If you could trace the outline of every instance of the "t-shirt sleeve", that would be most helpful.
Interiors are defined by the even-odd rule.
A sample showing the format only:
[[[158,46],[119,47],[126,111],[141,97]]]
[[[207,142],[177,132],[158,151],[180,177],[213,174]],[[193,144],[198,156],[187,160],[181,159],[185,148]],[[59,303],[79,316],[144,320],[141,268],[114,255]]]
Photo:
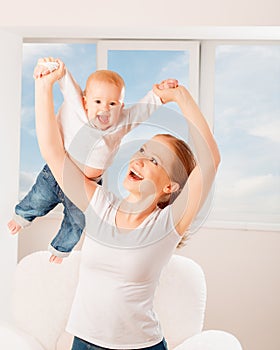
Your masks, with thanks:
[[[151,90],[139,101],[135,104],[128,108],[124,109],[124,111],[123,111],[126,124],[127,124],[127,132],[141,123],[148,119],[162,104],[161,99]]]
[[[94,211],[98,211],[100,205],[104,200],[104,194],[102,188],[101,190],[101,186],[98,186],[95,191],[92,197],[88,207],[85,212],[87,212],[90,208],[94,210]]]
[[[91,211],[93,210],[97,214],[102,217],[102,213],[105,213],[108,209],[114,203],[116,199],[113,193],[107,191],[104,187],[98,185],[92,197],[88,207],[85,211],[85,215]]]
[[[82,102],[83,94],[81,89],[80,87],[74,78],[68,70],[66,68],[66,72],[64,76],[58,81],[60,88],[64,98],[64,102],[73,106],[77,105],[80,109]]]

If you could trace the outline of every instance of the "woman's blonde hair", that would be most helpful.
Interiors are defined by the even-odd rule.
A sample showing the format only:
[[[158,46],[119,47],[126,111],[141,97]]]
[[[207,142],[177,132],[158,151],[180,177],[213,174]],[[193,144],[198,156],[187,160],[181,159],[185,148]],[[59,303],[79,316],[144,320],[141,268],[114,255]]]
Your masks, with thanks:
[[[155,136],[164,137],[171,146],[174,152],[177,157],[176,158],[177,166],[174,167],[175,171],[171,175],[171,180],[179,184],[179,188],[177,191],[173,192],[158,203],[158,207],[162,209],[169,205],[173,203],[180,193],[193,169],[194,169],[196,165],[196,161],[193,153],[187,143],[180,139],[179,139],[172,135],[168,134],[160,134]],[[183,236],[177,247],[182,247],[187,239],[188,233],[187,231]]]

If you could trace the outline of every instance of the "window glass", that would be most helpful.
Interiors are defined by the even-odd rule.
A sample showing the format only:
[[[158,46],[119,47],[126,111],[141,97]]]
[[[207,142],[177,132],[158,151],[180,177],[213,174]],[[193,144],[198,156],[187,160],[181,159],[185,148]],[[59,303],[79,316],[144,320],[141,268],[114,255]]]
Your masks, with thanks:
[[[280,45],[218,45],[216,52],[215,110],[215,123],[214,130],[221,152],[222,160],[216,182],[214,207],[210,216],[214,220],[280,224],[280,219],[280,122]]]

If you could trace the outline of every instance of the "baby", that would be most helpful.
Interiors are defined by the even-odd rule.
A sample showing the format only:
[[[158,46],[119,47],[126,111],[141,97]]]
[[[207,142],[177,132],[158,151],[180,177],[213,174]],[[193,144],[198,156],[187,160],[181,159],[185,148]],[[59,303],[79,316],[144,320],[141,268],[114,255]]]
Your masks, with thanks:
[[[125,83],[121,76],[115,72],[108,70],[98,70],[90,75],[87,80],[84,93],[60,59],[49,58],[39,59],[34,71],[34,78],[39,79],[46,74],[55,74],[64,98],[64,101],[58,112],[57,119],[63,136],[64,146],[70,157],[86,176],[101,185],[103,173],[111,164],[119,148],[122,139],[130,130],[146,120],[162,103],[160,99],[152,90],[139,102],[128,109],[124,108]],[[61,263],[64,257],[68,256],[80,238],[85,226],[84,214],[66,197],[58,185],[47,165],[45,165],[40,173],[31,189],[23,199],[16,205],[13,219],[7,224],[11,233],[15,234],[22,228],[29,226],[35,218],[46,214],[61,202],[64,208],[64,216],[59,230],[47,249],[51,252],[50,262]],[[160,84],[161,89],[178,87],[178,82],[174,79],[167,79]]]

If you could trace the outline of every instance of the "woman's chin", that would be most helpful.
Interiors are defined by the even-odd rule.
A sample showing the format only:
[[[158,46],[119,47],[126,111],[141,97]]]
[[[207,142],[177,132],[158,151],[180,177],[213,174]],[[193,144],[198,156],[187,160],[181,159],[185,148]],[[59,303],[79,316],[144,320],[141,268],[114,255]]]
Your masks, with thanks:
[[[126,190],[133,195],[137,196],[139,197],[141,201],[150,198],[155,198],[157,194],[156,187],[153,183],[153,182],[146,180],[137,180],[127,177],[124,180],[123,185]]]
[[[126,177],[123,182],[123,186],[127,191],[131,192],[135,192],[140,193],[140,181],[138,181],[131,179],[127,177]]]

